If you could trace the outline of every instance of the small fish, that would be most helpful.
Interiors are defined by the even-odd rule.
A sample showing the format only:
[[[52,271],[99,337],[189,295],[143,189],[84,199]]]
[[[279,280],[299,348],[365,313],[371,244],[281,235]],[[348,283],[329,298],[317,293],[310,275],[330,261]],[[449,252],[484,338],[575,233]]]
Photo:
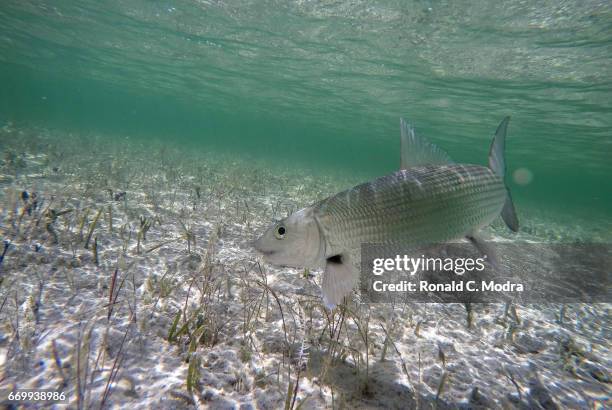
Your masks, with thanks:
[[[269,263],[290,267],[315,269],[323,266],[322,293],[325,304],[331,308],[339,304],[358,282],[359,272],[355,262],[359,260],[360,245],[366,243],[400,244],[406,246],[415,246],[467,238],[484,254],[492,253],[478,235],[478,231],[489,224],[500,214],[509,228],[516,233],[519,224],[509,191],[504,183],[505,167],[504,149],[508,123],[510,118],[506,117],[498,127],[489,151],[489,167],[454,163],[444,151],[415,133],[414,128],[401,119],[401,158],[399,171],[356,186],[296,212],[271,226],[253,245]]]

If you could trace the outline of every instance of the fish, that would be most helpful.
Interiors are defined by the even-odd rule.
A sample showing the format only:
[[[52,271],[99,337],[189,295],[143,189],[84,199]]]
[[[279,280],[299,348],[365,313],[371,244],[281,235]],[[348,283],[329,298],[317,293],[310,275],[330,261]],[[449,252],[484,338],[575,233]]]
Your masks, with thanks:
[[[400,169],[395,172],[355,186],[297,211],[287,217],[272,224],[252,245],[262,254],[265,261],[273,265],[311,269],[323,268],[321,291],[324,303],[329,309],[337,306],[353,289],[359,280],[358,260],[361,245],[368,243],[416,246],[437,243],[444,243],[466,238],[482,253],[491,256],[490,261],[496,261],[490,249],[480,235],[480,230],[489,225],[500,215],[510,230],[517,233],[520,224],[506,182],[505,143],[510,117],[505,117],[496,129],[489,151],[488,166],[455,163],[446,152],[415,132],[415,128],[400,117]]]

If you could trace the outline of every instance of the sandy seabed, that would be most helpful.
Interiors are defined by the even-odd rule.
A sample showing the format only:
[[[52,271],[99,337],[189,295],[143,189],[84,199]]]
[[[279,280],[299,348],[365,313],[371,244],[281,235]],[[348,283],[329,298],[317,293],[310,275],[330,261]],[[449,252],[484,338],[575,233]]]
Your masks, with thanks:
[[[76,135],[40,128],[18,128],[8,125],[0,130],[0,252],[4,252],[0,270],[0,402],[8,406],[7,395],[15,388],[53,389],[67,393],[70,408],[195,408],[250,409],[303,408],[605,408],[610,406],[610,304],[557,304],[519,305],[489,304],[473,305],[469,313],[461,304],[366,305],[351,301],[332,311],[324,308],[319,295],[320,273],[266,265],[248,244],[272,221],[359,181],[316,177],[297,169],[270,168],[267,163],[134,140]],[[488,233],[492,238],[550,240],[566,234],[539,215],[525,220],[523,232],[511,237],[498,223]],[[32,408],[45,407],[40,403],[27,405]]]

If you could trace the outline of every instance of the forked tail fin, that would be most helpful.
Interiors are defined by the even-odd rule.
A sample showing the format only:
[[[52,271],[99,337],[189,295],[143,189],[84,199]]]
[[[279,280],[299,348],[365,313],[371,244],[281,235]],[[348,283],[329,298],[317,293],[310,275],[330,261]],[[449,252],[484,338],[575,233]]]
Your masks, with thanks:
[[[489,168],[497,175],[504,180],[506,170],[505,159],[505,140],[510,117],[508,116],[502,120],[495,133],[489,152]],[[501,214],[502,218],[508,227],[514,232],[518,231],[519,223],[509,189],[506,184],[507,195]]]

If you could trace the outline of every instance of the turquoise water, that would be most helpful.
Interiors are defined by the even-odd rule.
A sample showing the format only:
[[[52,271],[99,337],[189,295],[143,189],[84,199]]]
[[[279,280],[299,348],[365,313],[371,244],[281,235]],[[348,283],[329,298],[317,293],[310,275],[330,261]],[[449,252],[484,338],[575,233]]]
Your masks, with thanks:
[[[485,163],[491,135],[504,115],[512,115],[507,151],[510,172],[533,177],[509,183],[519,209],[553,210],[599,223],[610,223],[612,196],[610,181],[612,149],[612,4],[605,1],[507,1],[501,5],[484,1],[345,1],[257,1],[235,2],[193,1],[59,1],[49,2],[3,0],[0,11],[0,122],[39,125],[74,132],[164,140],[201,149],[250,154],[276,163],[286,163],[329,174],[351,174],[366,179],[393,171],[399,163],[399,116],[405,116],[423,134],[446,149],[459,162]]]

